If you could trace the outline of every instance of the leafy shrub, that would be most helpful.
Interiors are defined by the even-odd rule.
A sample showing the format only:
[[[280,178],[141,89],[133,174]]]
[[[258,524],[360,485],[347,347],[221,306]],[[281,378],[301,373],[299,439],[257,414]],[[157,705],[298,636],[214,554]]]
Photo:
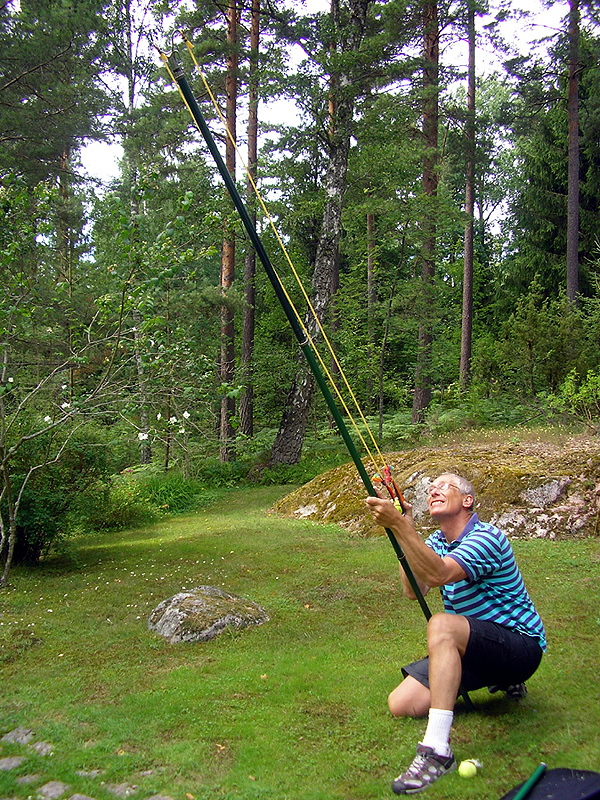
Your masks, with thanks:
[[[85,520],[88,527],[94,530],[118,530],[137,527],[155,521],[159,515],[158,510],[149,503],[142,490],[140,483],[130,472],[126,472],[113,478],[112,484],[107,488],[95,487],[96,491],[87,498],[89,502],[88,509],[89,516]],[[92,502],[95,496],[96,503]]]
[[[107,443],[101,428],[90,425],[87,429],[78,431],[67,443],[59,461],[48,465],[34,473],[25,486],[17,517],[17,536],[13,562],[34,565],[52,550],[63,549],[74,530],[73,521],[78,517],[77,510],[81,497],[93,486],[106,480],[108,475]],[[18,485],[20,472],[25,473],[29,464],[43,463],[44,437],[40,436],[21,447],[18,462],[15,458],[15,477]]]
[[[600,432],[600,371],[588,370],[585,380],[580,379],[575,368],[567,376],[556,395],[549,397],[549,403],[551,408],[561,411],[566,411],[585,423],[587,427],[595,433]]]
[[[150,506],[157,508],[160,513],[181,513],[207,506],[219,496],[218,492],[207,488],[197,479],[188,479],[182,474],[177,472],[161,473],[150,473],[141,479],[139,486],[140,492]]]
[[[542,416],[543,412],[541,406],[534,401],[529,402],[521,397],[517,403],[513,395],[504,394],[486,397],[481,396],[477,386],[457,396],[454,392],[450,392],[443,402],[432,403],[427,415],[425,427],[427,434],[436,436],[460,430],[480,428],[498,428],[524,425]]]
[[[173,471],[166,473],[151,465],[146,467],[132,467],[113,477],[111,485],[107,487],[99,485],[94,488],[85,499],[86,510],[82,509],[82,515],[88,528],[95,530],[120,530],[126,528],[133,528],[152,523],[164,515],[182,513],[205,507],[214,502],[221,494],[219,490],[210,487],[198,479],[188,479],[179,472]]]

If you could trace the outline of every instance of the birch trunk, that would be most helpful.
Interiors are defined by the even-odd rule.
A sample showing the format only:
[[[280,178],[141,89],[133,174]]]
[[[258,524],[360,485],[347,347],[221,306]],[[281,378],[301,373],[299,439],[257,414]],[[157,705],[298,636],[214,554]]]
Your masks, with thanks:
[[[336,97],[330,108],[334,109],[329,145],[329,159],[325,185],[326,201],[316,253],[312,285],[312,303],[316,318],[323,324],[334,287],[341,227],[341,218],[347,171],[354,110],[354,98],[350,88],[352,84],[352,75],[339,73],[330,82],[330,87],[336,86]],[[298,360],[296,377],[289,391],[282,420],[272,448],[269,464],[294,464],[300,461],[310,406],[314,388],[314,380],[301,353]],[[348,52],[357,52],[364,36],[369,0],[350,0],[345,7],[349,20],[343,32],[341,28],[339,0],[332,0],[332,23],[338,38],[343,39],[342,50]],[[311,337],[316,338],[318,326],[312,314],[307,312],[305,325]]]

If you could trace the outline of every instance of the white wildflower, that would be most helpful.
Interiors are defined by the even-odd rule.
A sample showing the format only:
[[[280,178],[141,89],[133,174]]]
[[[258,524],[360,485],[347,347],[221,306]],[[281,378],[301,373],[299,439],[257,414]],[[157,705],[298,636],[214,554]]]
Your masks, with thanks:
[[[138,434],[138,439],[141,441],[147,440],[149,437],[148,433],[140,432]]]
[[[184,419],[186,419],[186,420],[190,418],[190,413],[187,411],[186,410],[183,414]]]
[[[48,415],[44,417],[44,422],[48,423],[52,422],[52,418]]]

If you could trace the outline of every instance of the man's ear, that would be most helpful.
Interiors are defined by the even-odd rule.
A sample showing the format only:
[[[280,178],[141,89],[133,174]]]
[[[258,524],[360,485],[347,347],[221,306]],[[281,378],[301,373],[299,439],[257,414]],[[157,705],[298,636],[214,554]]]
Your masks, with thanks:
[[[472,494],[467,494],[462,496],[463,508],[466,508],[468,510],[473,510],[474,500],[474,498]]]

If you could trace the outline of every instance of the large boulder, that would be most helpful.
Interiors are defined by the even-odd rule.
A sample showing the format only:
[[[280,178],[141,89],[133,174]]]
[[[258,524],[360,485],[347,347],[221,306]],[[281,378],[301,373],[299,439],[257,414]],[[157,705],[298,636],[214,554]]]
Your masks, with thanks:
[[[487,444],[454,444],[443,447],[422,447],[409,451],[384,454],[396,482],[412,506],[417,529],[425,535],[434,529],[427,512],[427,487],[441,472],[459,473],[473,482],[477,494],[476,509],[481,519],[498,525],[511,537],[563,538],[573,536],[600,536],[600,438],[567,437],[561,442],[526,442],[494,441]],[[320,522],[333,522],[358,535],[374,535],[384,533],[373,521],[365,506],[366,491],[353,462],[325,473],[278,501],[274,507],[275,513]],[[366,468],[373,474],[378,470],[365,461]]]
[[[208,586],[200,586],[189,590],[183,591],[161,602],[152,612],[148,621],[148,628],[167,638],[171,643],[186,642],[205,642],[214,638],[227,627],[242,629],[254,625],[259,625],[270,619],[264,610],[254,602],[224,591],[216,587]]]

